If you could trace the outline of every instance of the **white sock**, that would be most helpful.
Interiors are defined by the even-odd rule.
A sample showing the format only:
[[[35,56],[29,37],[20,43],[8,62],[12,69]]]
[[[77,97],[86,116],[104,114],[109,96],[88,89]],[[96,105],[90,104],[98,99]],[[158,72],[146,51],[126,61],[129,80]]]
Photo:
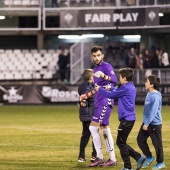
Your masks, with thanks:
[[[116,162],[116,159],[114,149],[114,143],[113,138],[111,133],[110,128],[107,128],[103,129],[103,135],[105,139],[105,143],[106,149],[108,152],[111,160],[115,162]]]
[[[94,145],[97,153],[97,157],[101,159],[103,159],[103,156],[101,142],[101,138],[99,132],[99,128],[96,126],[89,126],[89,128],[91,132],[93,140]]]

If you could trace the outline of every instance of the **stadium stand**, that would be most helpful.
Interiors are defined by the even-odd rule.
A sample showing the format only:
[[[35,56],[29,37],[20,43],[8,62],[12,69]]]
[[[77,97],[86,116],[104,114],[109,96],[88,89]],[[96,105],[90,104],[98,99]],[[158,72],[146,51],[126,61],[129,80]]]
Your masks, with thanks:
[[[16,35],[20,33],[23,35],[30,35],[34,36],[37,41],[34,49],[19,49],[0,49],[0,57],[1,61],[0,66],[1,75],[0,79],[14,80],[25,79],[51,79],[55,73],[58,68],[57,63],[58,57],[58,53],[56,50],[52,49],[51,50],[43,49],[46,42],[41,43],[41,39],[45,41],[45,37],[51,30],[56,36],[60,33],[56,31],[62,31],[61,34],[65,34],[64,29],[67,29],[67,27],[63,29],[59,24],[60,16],[60,10],[64,10],[73,8],[78,7],[85,7],[84,9],[88,9],[87,7],[92,7],[93,10],[96,6],[96,9],[107,8],[113,7],[115,9],[120,9],[123,5],[122,9],[134,7],[139,6],[149,6],[153,5],[158,6],[165,6],[166,4],[170,4],[170,1],[166,0],[58,0],[54,1],[50,0],[0,0],[0,4],[3,9],[4,6],[7,14],[9,14],[6,18],[10,20],[12,16],[16,19],[16,25],[14,22],[14,30],[16,31]],[[32,22],[32,15],[37,24],[33,25],[29,25],[28,23]],[[48,22],[55,24],[54,28],[49,27],[48,30]],[[123,26],[117,34],[124,34]],[[24,19],[29,19],[24,24],[19,25]],[[9,30],[12,31],[11,26],[8,22]],[[52,6],[52,2],[57,4],[57,6]],[[18,29],[22,30],[23,32],[17,32],[17,28]],[[7,8],[11,9],[10,14],[7,10]],[[25,15],[23,18],[22,14],[23,10]],[[56,48],[53,44],[50,48]],[[55,8],[57,9],[51,10],[51,7]],[[33,31],[28,33],[23,31]],[[32,9],[32,13],[28,10]],[[50,31],[45,33],[45,30]],[[104,29],[105,33],[108,32]],[[142,33],[138,30],[139,34]],[[11,11],[14,9],[15,12]],[[50,9],[45,9],[49,7]],[[2,26],[1,30],[4,28]],[[15,9],[16,7],[18,11]],[[140,28],[141,30],[144,28]],[[42,5],[45,4],[45,6]]]
[[[39,51],[35,49],[30,50],[24,49],[26,50],[14,49],[15,50],[10,49],[6,50],[2,49],[0,49],[0,69],[1,71],[0,80],[6,79],[4,80],[20,80],[24,79],[28,80],[33,79],[51,79],[58,69],[57,60],[58,62],[58,55],[59,51],[54,49],[48,50],[43,49]]]

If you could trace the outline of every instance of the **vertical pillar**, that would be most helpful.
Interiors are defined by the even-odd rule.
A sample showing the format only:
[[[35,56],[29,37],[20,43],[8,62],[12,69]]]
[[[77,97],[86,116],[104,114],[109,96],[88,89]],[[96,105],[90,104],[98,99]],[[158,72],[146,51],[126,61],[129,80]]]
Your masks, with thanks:
[[[148,38],[146,34],[145,30],[143,30],[141,36],[140,45],[139,49],[140,47],[140,51],[141,51],[146,48],[148,48]]]
[[[44,36],[42,31],[39,31],[37,35],[37,49],[39,50],[44,48]]]

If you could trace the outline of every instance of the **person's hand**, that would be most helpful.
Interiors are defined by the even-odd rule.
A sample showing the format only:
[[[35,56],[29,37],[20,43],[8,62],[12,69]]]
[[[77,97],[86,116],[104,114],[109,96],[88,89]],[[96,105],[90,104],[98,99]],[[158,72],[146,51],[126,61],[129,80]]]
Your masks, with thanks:
[[[111,85],[107,85],[105,86],[101,86],[103,87],[107,90],[110,91],[111,87]]]
[[[87,95],[86,94],[82,94],[79,99],[81,101],[86,100],[87,99]]]
[[[94,75],[96,77],[100,78],[104,78],[105,74],[101,71],[97,71]]]
[[[82,107],[86,107],[86,103],[84,101],[84,100],[80,102],[80,104]]]
[[[95,90],[98,91],[100,87],[101,86],[95,85]]]
[[[144,125],[143,126],[143,130],[147,131],[148,130],[148,126]]]

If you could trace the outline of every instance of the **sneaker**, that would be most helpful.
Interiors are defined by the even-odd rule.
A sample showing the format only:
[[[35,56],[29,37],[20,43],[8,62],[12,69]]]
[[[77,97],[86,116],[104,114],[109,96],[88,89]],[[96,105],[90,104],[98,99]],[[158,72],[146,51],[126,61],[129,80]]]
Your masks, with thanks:
[[[97,157],[92,156],[90,160],[92,162],[94,162],[96,158]]]
[[[102,164],[100,165],[103,166],[116,166],[117,164],[117,162],[115,162],[109,159],[109,160],[105,162]]]
[[[134,170],[132,168],[130,169],[126,168],[122,168],[122,170]]]
[[[155,162],[155,158],[152,156],[147,158],[146,158],[145,162],[143,164],[142,168],[147,168],[154,160]]]
[[[89,166],[90,167],[95,167],[104,163],[104,159],[101,159],[97,157]]]
[[[165,165],[163,161],[162,163],[158,163],[151,169],[154,170],[159,170],[165,168]]]
[[[86,162],[86,159],[84,158],[78,158],[78,161],[77,162],[81,163]]]
[[[146,160],[146,156],[145,155],[141,155],[141,157],[137,162],[137,166],[136,170],[139,170],[142,166],[145,160]]]

